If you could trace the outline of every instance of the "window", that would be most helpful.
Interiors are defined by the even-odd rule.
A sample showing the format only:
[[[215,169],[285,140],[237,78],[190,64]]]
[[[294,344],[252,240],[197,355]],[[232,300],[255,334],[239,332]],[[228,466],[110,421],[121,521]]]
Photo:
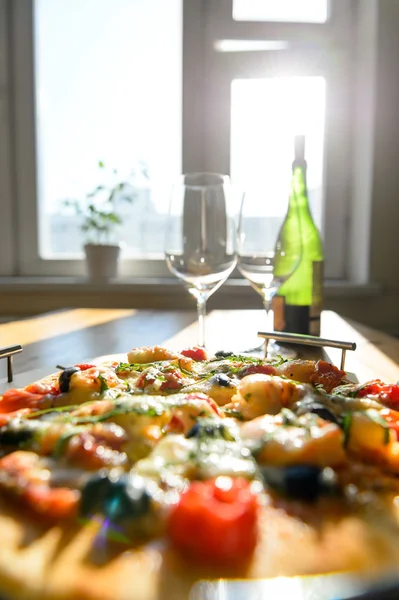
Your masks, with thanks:
[[[275,199],[274,206],[288,194],[294,134],[305,132],[311,202],[316,221],[324,232],[327,258],[327,277],[343,278],[346,274],[346,221],[349,213],[348,188],[350,161],[348,157],[350,126],[351,2],[336,0],[71,0],[0,0],[0,10],[8,5],[9,41],[0,25],[0,46],[10,47],[10,71],[0,62],[0,83],[3,70],[15,107],[9,152],[11,166],[0,165],[0,176],[6,169],[17,174],[13,199],[7,199],[10,215],[18,221],[19,233],[8,268],[23,274],[73,275],[83,273],[81,246],[82,242],[78,219],[62,202],[69,198],[82,198],[96,186],[128,178],[135,201],[122,207],[125,221],[118,235],[123,243],[124,274],[169,276],[163,257],[164,230],[171,184],[182,171],[211,171],[230,173],[239,187],[264,199],[266,190]]]
[[[34,7],[34,29],[37,169],[38,179],[39,252],[42,258],[70,257],[81,253],[82,237],[79,227],[79,217],[61,203],[68,198],[82,200],[98,185],[112,186],[121,181],[129,181],[134,204],[121,205],[123,224],[118,233],[126,254],[150,256],[163,251],[163,238],[152,233],[164,229],[165,205],[171,182],[181,173],[181,0],[78,0],[36,0]]]

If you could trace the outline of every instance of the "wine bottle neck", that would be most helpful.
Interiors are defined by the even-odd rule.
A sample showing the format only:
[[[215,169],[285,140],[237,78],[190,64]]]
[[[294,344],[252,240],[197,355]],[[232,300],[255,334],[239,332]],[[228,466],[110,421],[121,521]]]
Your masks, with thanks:
[[[304,159],[294,160],[292,167],[293,169],[291,187],[291,191],[289,203],[289,207],[293,209],[298,210],[303,214],[310,213],[307,190],[306,176],[307,164]]]

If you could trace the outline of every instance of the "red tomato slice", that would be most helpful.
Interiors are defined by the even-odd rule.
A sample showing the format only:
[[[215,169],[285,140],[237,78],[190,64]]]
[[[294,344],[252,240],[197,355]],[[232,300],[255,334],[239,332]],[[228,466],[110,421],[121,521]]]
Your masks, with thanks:
[[[22,496],[25,501],[35,512],[44,514],[50,520],[56,520],[69,518],[75,515],[77,510],[80,495],[78,491],[65,488],[50,488],[46,485],[40,484],[29,483],[26,487]]]
[[[192,483],[186,492],[182,494],[179,502],[172,511],[168,525],[168,533],[173,544],[178,551],[197,562],[207,563],[211,565],[230,566],[238,566],[244,564],[251,556],[256,546],[257,540],[257,529],[258,507],[257,497],[251,490],[249,482],[242,478],[234,478],[222,476],[215,479],[202,482],[197,481]]]
[[[394,408],[399,407],[399,385],[395,384],[386,384],[379,380],[375,380],[370,382],[360,389],[357,395],[360,397],[369,396],[378,396],[379,400],[383,403]]]
[[[53,395],[57,395],[60,393],[58,384],[55,384],[51,382],[35,382],[25,387],[25,390],[32,393],[45,395],[49,394]]]
[[[84,371],[96,366],[96,365],[85,363],[81,363],[83,364],[76,364],[75,366],[81,370],[82,371]]]
[[[208,357],[207,353],[205,349],[197,346],[193,346],[195,347],[185,349],[180,352],[182,355],[192,359],[195,361],[203,361],[208,359]]]
[[[0,400],[0,413],[9,413],[24,408],[36,408],[45,394],[40,393],[40,394],[27,391],[23,389],[8,389],[3,395]]]

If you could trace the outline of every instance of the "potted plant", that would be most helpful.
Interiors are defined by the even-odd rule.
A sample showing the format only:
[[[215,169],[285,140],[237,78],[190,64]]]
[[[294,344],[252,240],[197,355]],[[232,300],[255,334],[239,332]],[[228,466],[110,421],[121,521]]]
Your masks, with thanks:
[[[117,228],[122,222],[120,207],[122,203],[133,203],[136,195],[132,186],[128,181],[118,181],[118,173],[115,168],[112,173],[114,182],[110,185],[100,184],[87,194],[84,200],[69,199],[63,200],[63,205],[72,208],[81,221],[80,228],[86,239],[84,246],[88,275],[92,280],[102,280],[117,277],[120,252],[120,245],[116,239]],[[104,163],[100,160],[98,164],[100,169],[105,169]]]

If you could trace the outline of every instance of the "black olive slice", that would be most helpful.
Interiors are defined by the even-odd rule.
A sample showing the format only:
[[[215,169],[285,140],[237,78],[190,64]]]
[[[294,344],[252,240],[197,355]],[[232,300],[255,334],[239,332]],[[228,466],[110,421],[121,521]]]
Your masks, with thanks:
[[[81,370],[77,367],[73,366],[74,367],[68,367],[62,371],[59,377],[59,382],[60,392],[65,393],[69,392],[70,382],[71,376],[75,373],[80,371]]]

